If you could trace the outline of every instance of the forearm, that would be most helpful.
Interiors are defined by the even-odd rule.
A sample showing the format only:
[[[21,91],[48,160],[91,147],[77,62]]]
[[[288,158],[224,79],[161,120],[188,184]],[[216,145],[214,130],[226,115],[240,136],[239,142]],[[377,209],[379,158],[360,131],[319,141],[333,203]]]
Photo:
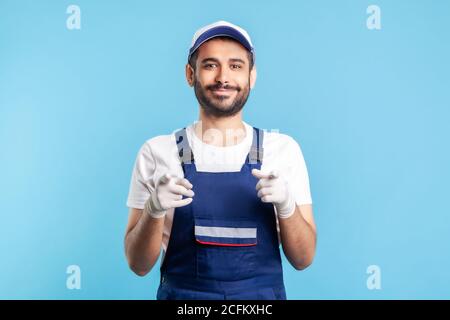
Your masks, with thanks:
[[[288,218],[283,219],[279,217],[280,235],[282,244],[285,255],[293,266],[298,270],[306,269],[312,262],[315,254],[316,238],[316,232],[308,222],[304,219],[298,206],[296,206],[294,214]]]
[[[127,260],[131,269],[138,275],[143,276],[149,272],[156,262],[159,256],[161,246],[164,222],[165,217],[154,219],[149,214],[144,211],[138,222],[132,230],[126,235],[125,244]]]

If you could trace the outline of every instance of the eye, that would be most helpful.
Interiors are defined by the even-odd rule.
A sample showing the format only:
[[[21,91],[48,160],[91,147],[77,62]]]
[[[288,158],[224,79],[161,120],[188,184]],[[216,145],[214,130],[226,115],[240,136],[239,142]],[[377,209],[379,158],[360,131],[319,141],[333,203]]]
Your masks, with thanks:
[[[204,67],[208,69],[210,69],[216,67],[216,64],[205,64]]]
[[[241,65],[235,64],[234,64],[230,66],[232,67],[231,68],[236,70],[237,69],[241,69],[242,68]]]

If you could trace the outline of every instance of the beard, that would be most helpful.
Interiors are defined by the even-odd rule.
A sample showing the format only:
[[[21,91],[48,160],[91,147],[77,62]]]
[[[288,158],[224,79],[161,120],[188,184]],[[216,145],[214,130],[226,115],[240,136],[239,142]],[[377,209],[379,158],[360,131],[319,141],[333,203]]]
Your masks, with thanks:
[[[234,115],[241,111],[249,96],[250,92],[250,79],[245,87],[224,85],[220,84],[208,85],[204,87],[194,78],[194,88],[197,99],[201,107],[206,114],[219,118],[220,117],[229,117]],[[236,90],[236,95],[233,100],[229,95],[215,95],[213,90],[223,89]],[[209,90],[214,97],[210,98],[206,95]]]

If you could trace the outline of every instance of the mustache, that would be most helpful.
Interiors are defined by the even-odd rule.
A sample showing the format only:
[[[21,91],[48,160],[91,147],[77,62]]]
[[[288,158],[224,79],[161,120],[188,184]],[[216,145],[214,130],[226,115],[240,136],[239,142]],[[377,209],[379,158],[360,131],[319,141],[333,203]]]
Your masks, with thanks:
[[[215,85],[209,85],[205,87],[208,90],[217,90],[221,89],[230,90],[235,90],[239,92],[241,91],[241,88],[238,86],[234,86],[218,84],[213,84]]]

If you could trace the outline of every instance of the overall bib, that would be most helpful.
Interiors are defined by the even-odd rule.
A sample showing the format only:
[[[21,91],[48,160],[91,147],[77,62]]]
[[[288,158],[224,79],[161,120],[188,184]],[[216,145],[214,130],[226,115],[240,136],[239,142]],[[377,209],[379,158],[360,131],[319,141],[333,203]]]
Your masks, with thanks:
[[[197,172],[194,159],[184,128],[175,133],[178,150],[185,178],[192,183],[195,196],[189,205],[175,209],[171,234],[161,270],[161,279],[157,294],[157,300],[174,299],[256,299],[286,300],[274,207],[272,203],[263,203],[257,195],[256,187],[257,179],[250,173],[253,168],[260,169],[263,155],[263,131],[253,127],[253,137],[252,146],[240,171],[236,172]]]

